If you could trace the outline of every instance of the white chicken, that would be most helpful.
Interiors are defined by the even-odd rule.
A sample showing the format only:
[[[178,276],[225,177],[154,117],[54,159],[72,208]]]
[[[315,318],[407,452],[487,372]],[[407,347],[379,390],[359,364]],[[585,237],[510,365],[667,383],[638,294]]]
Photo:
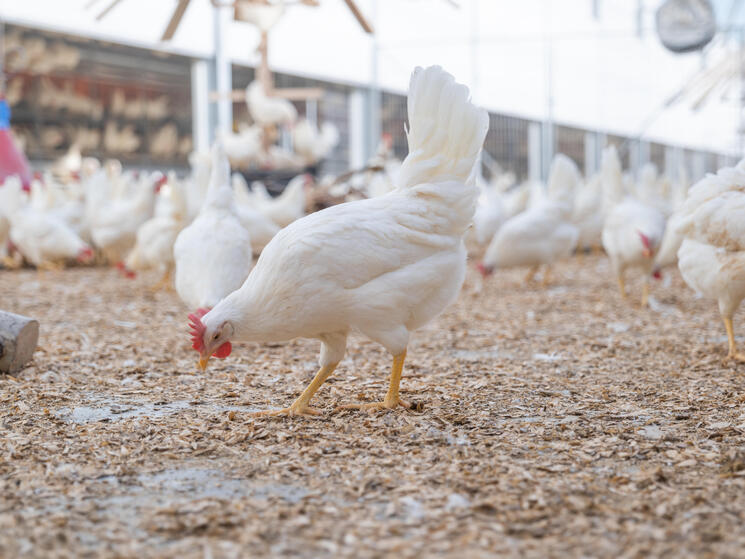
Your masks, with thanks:
[[[496,187],[482,182],[479,186],[480,193],[477,201],[477,205],[474,217],[474,235],[476,242],[480,245],[490,242],[505,220],[505,213],[500,192]]]
[[[605,219],[602,234],[603,247],[610,258],[612,270],[616,276],[621,296],[626,298],[625,273],[627,269],[641,268],[643,277],[642,306],[648,305],[649,287],[649,279],[653,272],[655,257],[660,247],[665,229],[665,219],[663,214],[656,208],[629,197],[617,203],[622,198],[624,190],[618,157],[614,147],[604,149],[603,158],[604,203],[609,210]]]
[[[488,128],[488,114],[470,103],[466,86],[455,83],[453,77],[438,66],[413,71],[408,98],[409,154],[403,164],[397,189],[385,196],[336,205],[300,219],[280,231],[267,246],[244,284],[201,318],[192,314],[193,347],[200,352],[200,367],[204,370],[211,355],[224,356],[230,352],[230,341],[281,341],[303,336],[321,340],[320,369],[311,384],[289,408],[259,412],[268,415],[318,414],[308,405],[311,398],[344,356],[349,331],[358,331],[384,346],[394,357],[388,393],[383,402],[346,407],[368,409],[389,409],[409,405],[399,397],[399,386],[410,333],[436,317],[457,295],[464,280],[466,261],[464,236],[472,220],[478,193],[474,183],[474,165]]]
[[[170,285],[171,275],[174,265],[174,246],[178,235],[184,226],[184,221],[186,217],[186,202],[183,195],[182,187],[176,179],[175,174],[171,171],[166,182],[160,189],[157,196],[155,215],[150,219],[141,225],[137,231],[135,246],[125,260],[125,268],[135,272],[150,269],[156,269],[161,275],[161,280],[152,288],[156,290]]]
[[[337,128],[330,122],[324,122],[319,132],[318,128],[310,123],[307,119],[301,119],[292,130],[293,146],[295,151],[303,158],[306,165],[312,165],[327,157],[329,154],[339,142],[339,133]]]
[[[297,111],[291,102],[281,98],[267,96],[262,83],[258,81],[254,81],[246,88],[246,101],[251,117],[255,123],[260,126],[285,125],[294,123],[297,118]]]
[[[92,240],[110,263],[119,264],[135,244],[137,232],[140,226],[152,216],[156,194],[155,186],[161,175],[150,175],[143,173],[137,181],[131,181],[125,176],[119,177],[112,194],[102,199],[94,197],[96,203],[93,208],[86,208],[90,221],[90,228]]]
[[[265,187],[255,187],[257,193],[250,197],[254,203],[253,208],[275,223],[280,227],[284,227],[305,215],[306,200],[305,191],[312,183],[312,176],[308,174],[302,174],[291,179],[278,197],[272,198],[268,194],[264,197]]]
[[[248,187],[245,180],[241,175],[236,173],[232,177],[232,183],[238,216],[242,223],[249,233],[252,248],[255,254],[260,253],[281,228],[270,219],[254,208],[253,199],[248,196]]]
[[[212,174],[204,205],[192,223],[180,232],[174,246],[175,276],[175,287],[182,301],[191,309],[208,309],[213,307],[226,296],[240,287],[250,272],[252,264],[252,250],[249,234],[238,218],[230,178],[228,161],[220,144],[216,142],[212,154]]]
[[[220,138],[229,161],[233,168],[246,168],[253,164],[258,160],[262,147],[262,140],[263,132],[261,128],[257,126],[242,126],[237,134],[229,132],[220,131]]]
[[[62,268],[67,260],[77,259],[81,263],[88,263],[93,257],[93,251],[64,221],[52,214],[39,209],[31,204],[24,204],[20,186],[13,184],[13,180],[20,183],[16,177],[8,178],[3,188],[9,189],[7,199],[3,201],[7,204],[7,213],[10,223],[10,239],[29,263],[40,269],[56,270]],[[31,190],[41,188],[39,181],[33,181]]]
[[[209,186],[211,174],[211,156],[209,152],[194,152],[189,155],[189,161],[191,168],[191,173],[184,183],[184,192],[186,200],[187,212],[187,223],[192,221],[200,211],[204,202],[207,190]]]
[[[683,241],[679,228],[681,217],[680,211],[684,204],[686,199],[689,185],[687,181],[687,176],[684,170],[680,174],[678,181],[674,184],[672,189],[670,205],[673,209],[673,213],[668,220],[661,246],[655,259],[655,269],[658,273],[663,268],[677,264],[677,253]]]
[[[602,211],[602,182],[600,174],[589,178],[578,190],[572,214],[572,222],[577,226],[579,233],[577,245],[578,250],[591,249],[599,249],[602,242],[601,238],[604,219]]]
[[[745,354],[737,352],[733,326],[733,316],[745,296],[745,159],[733,168],[723,168],[715,175],[708,175],[692,187],[680,214],[679,232],[684,238],[678,254],[678,266],[685,281],[691,288],[707,297],[717,300],[721,316],[724,322],[728,338],[729,349],[727,359],[745,363]]]
[[[497,268],[505,268],[519,266],[531,266],[526,281],[530,281],[541,265],[545,265],[543,280],[544,285],[549,281],[550,269],[554,262],[570,256],[576,245],[578,234],[578,228],[570,222],[574,192],[579,179],[579,173],[574,161],[559,153],[552,163],[549,179],[547,195],[524,212],[506,221],[495,235],[486,251],[483,262],[477,266],[483,276],[488,276]]]

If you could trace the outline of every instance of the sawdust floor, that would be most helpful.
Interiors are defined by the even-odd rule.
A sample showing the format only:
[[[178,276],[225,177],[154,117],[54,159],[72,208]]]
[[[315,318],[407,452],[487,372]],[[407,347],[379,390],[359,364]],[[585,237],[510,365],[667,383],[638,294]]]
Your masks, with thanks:
[[[331,413],[335,405],[383,397],[390,359],[379,346],[358,337],[351,340],[346,359],[313,401],[328,413],[320,419],[250,419],[245,412],[290,404],[316,371],[317,342],[302,340],[276,345],[240,344],[226,361],[213,360],[207,374],[196,374],[196,356],[186,340],[186,312],[173,293],[149,293],[154,276],[127,281],[108,269],[73,269],[58,273],[0,272],[0,307],[41,319],[42,336],[33,364],[14,377],[0,377],[0,557],[88,557],[387,556],[456,556],[733,557],[745,554],[745,366],[722,365],[726,342],[715,304],[695,298],[675,273],[653,287],[652,309],[644,310],[621,303],[603,257],[560,265],[549,290],[523,284],[524,269],[497,273],[477,295],[478,279],[471,270],[459,301],[414,337],[402,384],[403,396],[424,405],[422,410],[371,415],[358,412]],[[745,313],[739,312],[736,323],[743,333]],[[640,283],[631,281],[635,301]]]

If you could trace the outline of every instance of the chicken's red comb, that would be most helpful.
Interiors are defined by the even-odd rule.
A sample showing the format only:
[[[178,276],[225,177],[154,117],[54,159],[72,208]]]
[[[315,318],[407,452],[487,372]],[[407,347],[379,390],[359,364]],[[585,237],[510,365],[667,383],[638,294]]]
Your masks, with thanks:
[[[168,179],[167,175],[163,175],[155,182],[154,187],[154,192],[159,193],[164,184],[168,183]]]
[[[646,249],[651,250],[651,244],[648,236],[641,232],[642,231],[637,231],[641,239],[642,243]]]
[[[188,315],[190,321],[189,325],[191,332],[192,348],[201,352],[204,348],[203,337],[207,327],[202,323],[201,318],[210,311],[208,309],[202,308],[198,308],[195,312]]]

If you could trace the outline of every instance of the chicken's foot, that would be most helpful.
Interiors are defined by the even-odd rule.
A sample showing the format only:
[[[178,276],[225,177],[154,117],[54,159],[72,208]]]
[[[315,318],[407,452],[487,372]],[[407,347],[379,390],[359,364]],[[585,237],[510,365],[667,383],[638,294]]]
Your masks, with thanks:
[[[647,307],[649,302],[649,282],[645,281],[642,288],[641,306],[643,307]]]
[[[535,265],[530,268],[524,280],[525,283],[531,283],[533,280],[539,269],[539,265]]]
[[[546,265],[544,269],[543,277],[542,279],[541,286],[545,288],[546,287],[548,286],[551,280],[551,267],[550,265]]]
[[[15,258],[10,256],[6,256],[2,258],[2,264],[6,269],[15,270],[21,267],[23,262],[21,258]]]
[[[724,317],[723,319],[727,333],[729,346],[729,351],[725,361],[745,362],[745,355],[737,352],[732,317]]]
[[[56,262],[48,261],[41,261],[37,266],[37,271],[51,271],[55,272],[64,270],[64,264]]]
[[[337,407],[335,411],[350,409],[365,410],[372,412],[382,410],[391,410],[397,408],[399,405],[405,408],[410,408],[411,404],[407,401],[401,399],[399,395],[399,389],[402,372],[406,354],[406,349],[401,354],[394,356],[388,393],[383,401],[364,404],[350,404]]]
[[[154,285],[151,288],[152,291],[158,291],[162,289],[170,290],[172,289],[171,276],[171,270],[167,269],[161,279]]]
[[[617,280],[618,285],[619,289],[622,299],[626,300],[626,292],[625,281],[623,275],[618,275]]]
[[[322,411],[312,408],[308,405],[310,400],[316,392],[337,367],[338,363],[334,363],[322,366],[310,384],[296,400],[292,405],[286,408],[275,410],[268,410],[251,413],[250,417],[286,416],[290,417],[304,415],[311,415],[315,416],[322,415]]]

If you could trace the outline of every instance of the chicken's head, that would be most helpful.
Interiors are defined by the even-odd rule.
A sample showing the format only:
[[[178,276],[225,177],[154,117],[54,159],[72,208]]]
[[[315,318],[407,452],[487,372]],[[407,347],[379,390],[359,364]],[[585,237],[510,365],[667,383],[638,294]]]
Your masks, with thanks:
[[[77,254],[76,257],[77,262],[83,264],[88,264],[93,260],[94,256],[94,251],[87,245],[80,249]]]
[[[207,365],[211,356],[219,358],[225,358],[229,356],[232,350],[230,339],[234,333],[234,328],[230,322],[222,322],[214,326],[205,324],[202,319],[210,310],[201,308],[193,313],[188,315],[190,322],[192,348],[198,351],[200,355],[199,360],[199,367],[202,371],[206,370]]]
[[[129,279],[134,279],[137,275],[135,271],[128,268],[124,261],[120,261],[115,264],[118,271],[125,277]]]
[[[475,266],[484,279],[491,275],[494,271],[494,266],[487,265],[482,262],[478,262]]]

